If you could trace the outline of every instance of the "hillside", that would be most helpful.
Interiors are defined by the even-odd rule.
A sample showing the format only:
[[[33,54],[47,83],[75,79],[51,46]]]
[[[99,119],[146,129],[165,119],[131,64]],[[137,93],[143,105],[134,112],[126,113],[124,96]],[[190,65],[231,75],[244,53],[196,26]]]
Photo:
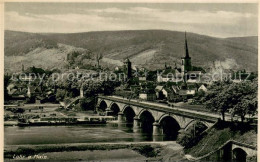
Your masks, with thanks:
[[[66,68],[68,66],[67,57],[72,53],[76,51],[79,52],[85,52],[86,50],[81,48],[77,48],[67,45],[61,44],[57,44],[57,48],[51,48],[47,49],[47,48],[39,46],[34,49],[30,49],[32,50],[26,54],[17,56],[5,56],[4,59],[5,65],[5,69],[8,69],[8,71],[14,72],[21,71],[22,65],[24,65],[25,69],[26,69],[32,66],[39,67],[46,69],[55,69],[57,68],[61,70]]]
[[[250,145],[254,147],[257,147],[257,128],[254,126],[250,125],[247,123],[230,123],[218,122],[217,124],[212,127],[203,135],[196,137],[199,139],[197,143],[191,146],[184,149],[184,152],[193,156],[194,157],[201,157],[212,152],[213,152],[222,146],[228,141],[231,140],[242,143]]]
[[[133,64],[143,66],[151,69],[162,68],[165,62],[169,65],[173,66],[175,62],[180,66],[180,59],[184,54],[184,33],[182,32],[159,30],[137,30],[135,31],[113,31],[93,32],[64,34],[38,34],[10,31],[5,31],[5,58],[14,57],[26,56],[32,52],[39,48],[42,50],[47,50],[47,54],[52,52],[48,50],[60,50],[58,44],[68,45],[72,48],[78,49],[78,48],[90,51],[95,55],[97,53],[101,53],[105,56],[101,61],[101,65],[111,67],[122,64],[122,61],[128,57],[132,60]],[[232,61],[232,65],[236,65],[237,69],[246,69],[252,71],[257,71],[257,37],[221,38],[217,38],[191,33],[187,33],[188,44],[190,55],[192,59],[192,64],[196,66],[209,66],[214,61],[222,61],[223,63]],[[5,59],[5,66],[9,65],[12,69],[12,59]],[[33,65],[33,61],[26,64]],[[47,57],[41,57],[41,59],[45,59]],[[37,56],[33,58],[36,60]]]

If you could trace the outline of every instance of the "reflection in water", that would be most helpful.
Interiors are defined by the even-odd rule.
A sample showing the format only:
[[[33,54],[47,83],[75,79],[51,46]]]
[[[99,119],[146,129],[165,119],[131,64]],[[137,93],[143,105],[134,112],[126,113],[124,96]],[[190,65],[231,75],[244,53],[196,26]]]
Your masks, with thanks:
[[[4,137],[6,146],[7,145],[35,144],[48,144],[71,143],[86,143],[107,142],[131,142],[150,141],[154,141],[171,140],[163,136],[154,136],[150,133],[146,133],[140,129],[133,129],[133,123],[124,123],[120,124],[116,123],[107,123],[109,124],[95,125],[89,125],[67,126],[52,126],[30,127],[5,127],[4,129],[5,133]]]

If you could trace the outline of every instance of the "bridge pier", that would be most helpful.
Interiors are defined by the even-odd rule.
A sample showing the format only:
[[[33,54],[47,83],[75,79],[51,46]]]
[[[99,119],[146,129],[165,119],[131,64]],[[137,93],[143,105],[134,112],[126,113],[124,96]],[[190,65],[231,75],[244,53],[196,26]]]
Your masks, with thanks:
[[[123,121],[123,114],[124,116],[123,112],[119,112],[118,115],[118,123],[122,123]]]
[[[160,124],[158,122],[154,122],[153,125],[153,135],[161,135],[162,134],[160,128]]]
[[[141,131],[140,122],[140,118],[139,120],[138,116],[135,116],[133,122],[133,132],[140,132]]]
[[[137,115],[136,117],[135,115],[133,123],[133,128],[139,128],[140,126],[140,120]]]
[[[129,101],[122,99],[118,97],[106,96],[98,96],[98,103],[96,108],[100,109],[104,111],[106,115],[118,115],[118,123],[127,121],[133,122],[133,130],[134,132],[142,130],[153,134],[154,138],[165,137],[164,135],[169,135],[174,137],[178,133],[177,131],[181,132],[188,128],[190,124],[192,124],[194,120],[199,120],[205,122],[206,126],[210,126],[218,120],[219,116],[217,115],[213,116],[209,116],[207,112],[202,112],[199,114],[193,110],[189,112],[180,108],[181,109],[176,109],[168,108],[164,106],[163,107],[159,104],[141,103],[133,100]],[[138,114],[139,118],[134,116]],[[124,115],[120,112],[124,111]]]
[[[110,108],[106,108],[105,111],[106,116],[109,116],[112,111],[111,112]]]

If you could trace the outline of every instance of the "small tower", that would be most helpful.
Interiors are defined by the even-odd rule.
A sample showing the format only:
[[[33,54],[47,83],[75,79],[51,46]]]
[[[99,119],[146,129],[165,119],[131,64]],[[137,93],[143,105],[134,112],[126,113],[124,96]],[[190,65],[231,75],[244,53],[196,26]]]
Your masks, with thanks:
[[[188,45],[186,35],[186,30],[185,33],[185,43],[184,47],[185,53],[185,57],[180,58],[182,59],[181,67],[181,71],[183,75],[187,72],[192,70],[191,61],[191,57],[189,56]]]
[[[24,65],[22,63],[22,72],[24,72]]]
[[[174,69],[176,70],[177,69],[177,65],[175,61],[175,65]]]
[[[167,65],[165,61],[165,69],[167,69]]]
[[[27,88],[27,95],[30,99],[31,97],[31,89],[29,85]]]
[[[80,98],[83,98],[84,96],[84,92],[83,85],[80,89]]]
[[[127,77],[127,79],[130,79],[132,76],[132,72],[131,63],[129,59],[127,58],[124,62],[124,72],[126,73]]]

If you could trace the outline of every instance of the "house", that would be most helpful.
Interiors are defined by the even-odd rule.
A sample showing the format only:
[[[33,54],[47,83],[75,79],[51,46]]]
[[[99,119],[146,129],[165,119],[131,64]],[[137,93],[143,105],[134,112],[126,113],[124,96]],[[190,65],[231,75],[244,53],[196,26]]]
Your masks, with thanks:
[[[174,69],[168,68],[164,70],[163,71],[160,75],[157,75],[157,82],[177,82],[175,83],[180,82],[183,80],[183,76],[182,75],[180,69],[179,70],[176,66]]]
[[[197,84],[188,84],[184,82],[183,84],[182,82],[181,89],[179,91],[179,95],[183,97],[182,98],[186,99],[190,97],[195,95],[198,89],[197,86]]]
[[[157,99],[161,99],[165,98],[165,97],[162,91],[163,87],[164,86],[156,86],[155,90],[156,96]]]
[[[206,84],[202,84],[198,89],[198,91],[202,91],[207,92],[208,88],[207,90],[207,85]]]
[[[172,93],[173,89],[172,91],[171,89],[167,87],[163,87],[162,90],[162,92],[165,98],[168,98],[169,94]]]
[[[137,79],[139,79],[139,81],[146,81],[146,77],[145,76],[141,76]]]
[[[9,84],[11,85],[8,85],[7,90],[8,90],[8,94],[12,100],[21,100],[21,101],[26,99],[25,95],[26,93],[26,89],[21,86],[13,84]]]
[[[114,70],[117,71],[121,70],[120,69],[117,65]]]
[[[155,90],[151,89],[144,89],[140,91],[139,94],[139,98],[145,100],[149,101],[153,101],[156,100],[156,94]]]
[[[11,85],[10,83],[7,87],[8,93],[10,96],[9,92],[10,94],[13,89],[17,89],[17,86],[16,85],[11,83]]]
[[[175,99],[173,98],[175,98],[177,94],[172,87],[164,87],[162,90],[163,94],[165,97],[165,99],[166,97],[168,101],[173,100]]]
[[[12,89],[8,91],[8,93],[11,97],[12,96],[16,94],[18,94],[18,89]]]
[[[197,85],[198,86],[197,84],[188,84],[187,87],[186,91],[188,95],[190,95],[194,96],[196,93],[198,89]]]

